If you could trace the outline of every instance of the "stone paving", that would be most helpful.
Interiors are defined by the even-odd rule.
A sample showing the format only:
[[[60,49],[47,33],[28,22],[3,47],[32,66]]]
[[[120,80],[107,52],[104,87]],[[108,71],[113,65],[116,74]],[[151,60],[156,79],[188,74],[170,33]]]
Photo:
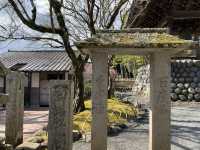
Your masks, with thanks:
[[[24,135],[24,139],[26,139],[32,135],[32,134],[41,129],[47,124],[48,120],[48,109],[46,108],[34,108],[36,109],[31,109],[25,110],[24,119],[24,131],[23,129]],[[0,136],[4,136],[5,130],[5,111],[0,110]]]
[[[171,144],[172,150],[200,150],[200,104],[196,105],[186,106],[189,104],[182,106],[174,106],[172,109],[172,114],[171,118],[172,122],[172,129],[171,135],[172,133]],[[148,150],[148,120],[146,119],[139,122],[137,127],[134,126],[127,129],[123,132],[117,136],[108,137],[108,150]],[[40,129],[47,124],[48,118],[48,109],[35,109],[33,110],[25,110],[24,127],[24,137],[25,139],[30,136],[36,131]],[[90,143],[86,143],[82,141],[79,141],[73,144],[73,150],[90,150]],[[0,135],[4,134],[4,124],[3,126],[4,118],[4,113],[0,112]]]
[[[171,141],[171,149],[174,150],[200,150],[200,105],[196,106],[190,106],[192,107],[184,106],[177,106],[172,108],[172,113],[171,117],[172,123],[172,128],[171,132],[172,136]],[[141,122],[140,121],[137,127],[131,127],[127,129],[123,132],[117,136],[113,137],[108,137],[108,150],[148,150],[148,120],[146,119]],[[87,143],[79,141],[74,144],[74,146],[73,150],[90,150],[90,143]]]

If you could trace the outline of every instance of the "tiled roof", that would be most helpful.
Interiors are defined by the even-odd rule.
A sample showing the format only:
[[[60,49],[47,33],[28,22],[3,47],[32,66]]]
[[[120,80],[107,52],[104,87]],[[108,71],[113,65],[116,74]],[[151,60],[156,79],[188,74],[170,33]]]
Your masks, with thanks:
[[[41,71],[69,71],[72,66],[71,61],[65,51],[9,51],[0,55],[0,61],[8,68],[18,68],[19,71],[30,71],[34,72]]]

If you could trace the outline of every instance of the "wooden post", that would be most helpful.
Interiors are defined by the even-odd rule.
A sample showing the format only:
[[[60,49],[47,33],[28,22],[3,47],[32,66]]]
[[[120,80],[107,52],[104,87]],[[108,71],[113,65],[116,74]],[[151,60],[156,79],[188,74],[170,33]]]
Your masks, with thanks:
[[[92,56],[93,65],[92,86],[92,138],[91,149],[94,150],[106,150],[107,148],[107,108],[108,84],[108,55],[105,53],[93,53]]]
[[[16,72],[11,72],[7,75],[6,88],[6,92],[8,93],[9,97],[9,99],[6,105],[6,128],[5,132],[6,138],[6,143],[9,144],[13,145],[14,147],[22,143],[23,141],[23,125],[24,107],[24,76],[22,73]]]
[[[72,107],[73,99],[72,101],[73,95],[73,86],[72,81],[66,81],[56,80],[54,81],[50,81],[50,95],[49,112],[48,133],[48,150],[72,150],[72,127],[73,119],[72,121],[73,109],[73,105]]]
[[[149,128],[150,134],[150,141],[149,150],[170,150],[171,145],[170,142],[170,112],[171,108],[170,93],[170,55],[165,53],[155,53],[151,55],[150,60],[150,130]]]

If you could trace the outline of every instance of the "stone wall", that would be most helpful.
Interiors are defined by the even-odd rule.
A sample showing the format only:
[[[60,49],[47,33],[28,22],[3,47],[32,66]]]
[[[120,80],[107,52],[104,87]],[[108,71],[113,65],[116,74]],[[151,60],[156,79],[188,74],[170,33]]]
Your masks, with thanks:
[[[176,100],[187,101],[199,101],[200,103],[200,60],[194,60],[189,59],[185,60],[172,60],[171,67],[171,97],[172,101],[178,101]],[[148,65],[143,67],[139,69],[137,78],[133,87],[133,93],[134,91],[136,97],[141,97],[147,100],[149,100],[149,89],[150,83],[149,85],[149,80],[150,70],[149,72],[150,66]]]

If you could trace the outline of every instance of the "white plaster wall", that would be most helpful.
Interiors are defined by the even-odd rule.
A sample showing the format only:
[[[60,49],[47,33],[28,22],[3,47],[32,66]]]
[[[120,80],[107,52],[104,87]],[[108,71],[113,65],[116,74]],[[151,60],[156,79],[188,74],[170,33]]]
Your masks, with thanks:
[[[39,87],[39,82],[40,78],[39,73],[32,73],[32,87],[37,87],[35,88]]]
[[[69,72],[66,72],[65,74],[65,78],[67,81],[69,74]]]

